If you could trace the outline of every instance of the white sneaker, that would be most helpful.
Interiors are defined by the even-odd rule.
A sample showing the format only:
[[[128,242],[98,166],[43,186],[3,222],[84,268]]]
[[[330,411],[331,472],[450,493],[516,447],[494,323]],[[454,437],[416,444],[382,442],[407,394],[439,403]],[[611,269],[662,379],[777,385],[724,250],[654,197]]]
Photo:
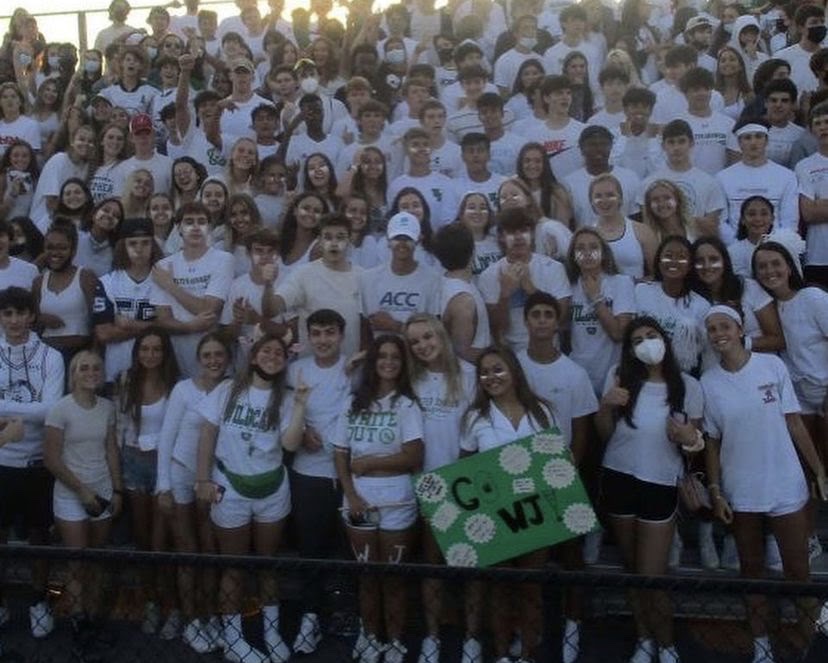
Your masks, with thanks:
[[[822,604],[819,616],[816,623],[816,627],[819,632],[828,637],[828,602]]]
[[[292,648],[294,652],[308,654],[313,653],[317,648],[322,638],[318,615],[311,613],[305,613],[302,618],[299,631],[296,636]]]
[[[740,571],[740,562],[737,549],[734,538],[731,534],[727,534],[724,539],[723,544],[721,558],[721,568],[733,571]]]
[[[232,643],[226,643],[224,650],[224,658],[231,663],[269,663],[269,657],[254,647],[243,638],[238,636]]]
[[[679,567],[681,563],[681,556],[683,549],[683,541],[677,529],[676,528],[672,540],[668,560],[668,568],[675,569]]]
[[[285,663],[291,658],[291,650],[284,641],[279,632],[275,629],[265,629],[264,636],[265,647],[271,663]]]
[[[181,637],[184,642],[194,651],[199,654],[203,654],[218,650],[216,644],[208,631],[199,619],[194,619],[186,625],[182,632]]]
[[[675,645],[668,647],[659,647],[658,659],[659,663],[680,663],[680,659]]]
[[[775,572],[782,572],[783,568],[781,556],[776,538],[773,534],[767,534],[765,540],[765,552],[766,568]]]
[[[630,663],[651,663],[657,654],[657,647],[655,641],[651,639],[639,639],[637,643],[636,648],[629,662]]]
[[[586,565],[593,565],[597,563],[600,557],[602,541],[603,541],[603,530],[599,529],[588,533],[585,535],[583,545],[583,558]]]
[[[817,535],[815,533],[809,537],[808,544],[808,549],[809,561],[812,562],[816,559],[823,554],[823,549],[820,541]]]
[[[423,639],[418,659],[418,663],[439,663],[440,655],[440,641],[437,637],[429,635]]]
[[[720,568],[720,557],[714,541],[712,523],[706,522],[701,522],[698,529],[699,539],[699,550],[702,568],[709,570],[714,570]]]
[[[142,633],[146,635],[153,635],[157,633],[162,621],[159,606],[153,602],[146,602],[144,610],[144,619],[141,628]]]
[[[566,619],[562,643],[562,659],[563,663],[574,663],[580,655],[580,624],[574,620]]]
[[[182,618],[180,610],[172,610],[159,633],[159,637],[163,640],[173,640],[180,634],[182,627]]]
[[[44,600],[32,605],[29,609],[30,625],[32,636],[36,638],[43,638],[49,635],[54,630],[55,624],[54,617],[48,603]]]
[[[482,663],[483,659],[482,654],[482,646],[479,640],[475,638],[468,638],[464,640],[461,658],[461,663]]]
[[[385,652],[384,663],[404,663],[407,652],[407,648],[398,640],[393,640],[389,645]]]

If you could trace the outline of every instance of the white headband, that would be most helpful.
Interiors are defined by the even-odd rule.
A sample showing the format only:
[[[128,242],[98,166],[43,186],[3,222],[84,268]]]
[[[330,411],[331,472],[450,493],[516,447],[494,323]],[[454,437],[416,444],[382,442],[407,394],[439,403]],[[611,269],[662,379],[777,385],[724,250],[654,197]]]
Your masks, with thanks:
[[[711,307],[707,312],[705,316],[705,323],[713,314],[723,314],[735,321],[740,326],[744,325],[741,315],[733,308],[729,306],[719,304]]]
[[[734,133],[737,137],[741,137],[743,135],[747,133],[761,133],[767,136],[769,132],[768,128],[763,125],[756,123],[749,123],[737,129]]]

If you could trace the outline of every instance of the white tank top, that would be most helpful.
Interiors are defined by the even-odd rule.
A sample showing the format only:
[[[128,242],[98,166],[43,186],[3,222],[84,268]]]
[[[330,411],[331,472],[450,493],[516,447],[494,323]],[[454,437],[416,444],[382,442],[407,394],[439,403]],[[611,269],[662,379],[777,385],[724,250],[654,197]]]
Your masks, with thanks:
[[[487,348],[491,343],[490,331],[487,310],[481,295],[475,286],[460,279],[449,277],[443,277],[440,312],[444,314],[447,307],[452,298],[461,293],[467,293],[473,297],[477,314],[477,324],[471,347],[477,349]]]
[[[88,303],[80,284],[81,269],[77,267],[75,273],[69,285],[61,293],[56,293],[50,290],[48,285],[52,275],[52,271],[47,271],[41,283],[40,298],[40,312],[58,316],[64,323],[62,327],[44,330],[42,336],[49,337],[73,336],[77,335],[86,336],[90,334],[90,324]]]
[[[642,247],[636,236],[632,220],[626,217],[623,235],[615,240],[608,241],[618,268],[619,272],[635,279],[641,279],[644,275],[644,256]]]
[[[166,410],[168,398],[165,396],[153,403],[141,406],[140,432],[137,438],[137,446],[130,437],[127,437],[126,442],[129,446],[136,446],[142,451],[152,451],[157,449],[164,417]]]

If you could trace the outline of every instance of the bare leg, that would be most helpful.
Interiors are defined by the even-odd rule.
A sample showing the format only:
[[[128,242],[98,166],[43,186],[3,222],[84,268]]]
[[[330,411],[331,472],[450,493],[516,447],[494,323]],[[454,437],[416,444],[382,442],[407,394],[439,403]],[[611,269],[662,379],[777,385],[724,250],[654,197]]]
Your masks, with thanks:
[[[281,543],[285,520],[284,519],[269,523],[254,523],[253,527],[255,552],[258,556],[269,557],[274,557]],[[277,579],[272,571],[264,570],[259,573],[259,586],[262,601],[264,605],[271,605],[279,602]]]
[[[377,637],[381,637],[380,629],[382,625],[382,591],[379,577],[372,575],[363,575],[359,581],[359,599],[360,613],[365,633]],[[346,525],[347,534],[356,560],[361,562],[378,561],[380,557],[379,529],[357,528]]]
[[[443,592],[444,582],[438,579],[430,578],[424,578],[421,583],[421,589],[422,601],[425,613],[427,632],[429,636],[439,637],[443,602]],[[422,544],[424,561],[429,564],[446,564],[428,523],[424,522],[421,526],[422,535],[421,540]]]
[[[661,522],[637,521],[636,547],[636,573],[643,575],[665,575],[668,570],[667,566],[670,548],[675,529],[675,520],[671,517],[669,521]],[[662,648],[674,645],[673,603],[665,591],[642,590],[639,594],[642,610],[646,617],[648,629]]]
[[[407,592],[406,579],[400,576],[388,575],[381,579],[386,634],[389,640],[402,640],[407,616]],[[409,560],[416,538],[416,529],[412,527],[406,530],[393,531],[379,530],[380,559],[385,562],[396,564],[402,563]]]
[[[636,573],[636,564],[637,546],[636,542],[637,528],[637,519],[633,516],[617,516],[609,515],[608,520],[613,531],[620,550],[625,569],[631,573]],[[642,640],[651,638],[654,634],[650,632],[647,617],[643,611],[638,591],[631,588],[628,592],[628,601],[636,623],[637,637]]]
[[[542,632],[542,591],[540,585],[532,583],[522,583],[514,587],[513,599],[517,599],[517,607],[516,611],[519,615],[521,636],[522,636],[522,657],[532,660],[541,638]],[[517,568],[528,569],[534,569],[542,567],[548,558],[549,551],[547,547],[515,558],[514,563]]]
[[[765,577],[764,514],[756,513],[734,512],[732,528],[740,560],[740,573],[742,577],[755,579]],[[767,635],[770,616],[768,601],[764,595],[746,595],[749,625],[754,638]]]
[[[219,609],[222,614],[237,614],[241,612],[242,594],[242,588],[244,577],[243,572],[238,568],[228,569],[224,570],[221,576],[219,595]],[[249,524],[238,528],[215,528],[220,553],[227,555],[244,555],[249,553],[251,545],[252,533],[252,525]]]

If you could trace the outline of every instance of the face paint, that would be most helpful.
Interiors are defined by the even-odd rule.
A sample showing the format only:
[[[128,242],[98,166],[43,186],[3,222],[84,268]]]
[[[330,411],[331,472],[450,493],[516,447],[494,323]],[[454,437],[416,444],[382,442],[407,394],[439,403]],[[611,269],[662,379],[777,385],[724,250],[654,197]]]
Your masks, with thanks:
[[[602,251],[599,249],[595,249],[593,250],[576,250],[574,254],[576,262],[581,263],[587,261],[587,260],[600,261],[602,257]]]

